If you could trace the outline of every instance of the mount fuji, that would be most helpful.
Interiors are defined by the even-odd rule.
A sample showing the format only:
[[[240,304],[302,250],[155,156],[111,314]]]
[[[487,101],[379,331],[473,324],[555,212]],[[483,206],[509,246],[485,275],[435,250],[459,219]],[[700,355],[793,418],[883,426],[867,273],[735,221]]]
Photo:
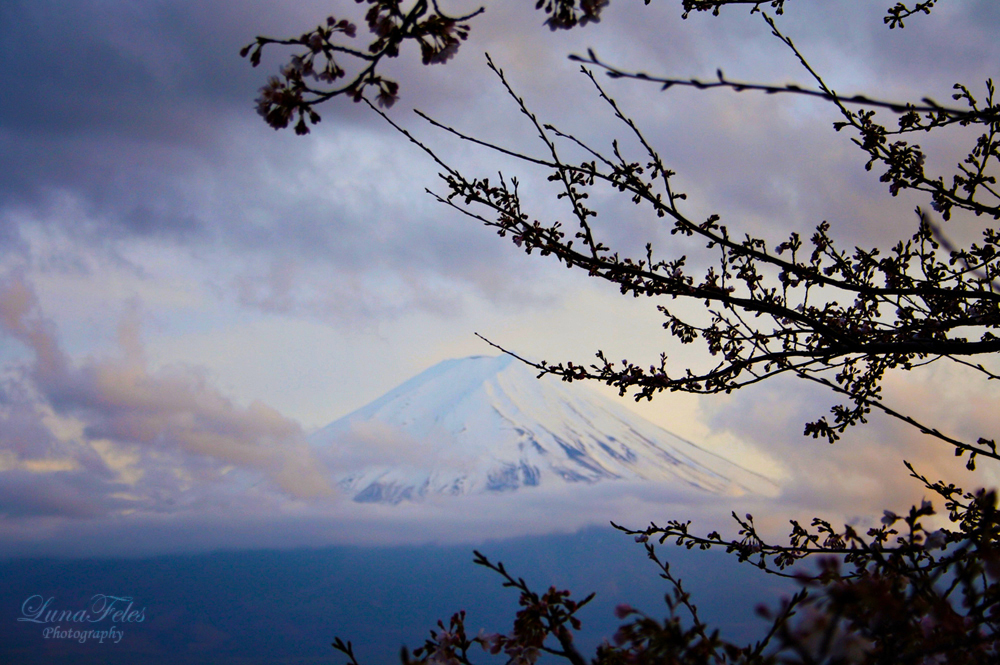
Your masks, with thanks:
[[[417,375],[375,401],[315,432],[309,439],[316,452],[338,470],[335,481],[354,501],[395,504],[431,496],[513,491],[562,483],[591,483],[620,480],[681,484],[715,494],[774,493],[773,482],[671,433],[616,404],[585,389],[546,377],[540,378],[527,366],[507,355],[494,357],[478,356],[444,361]]]

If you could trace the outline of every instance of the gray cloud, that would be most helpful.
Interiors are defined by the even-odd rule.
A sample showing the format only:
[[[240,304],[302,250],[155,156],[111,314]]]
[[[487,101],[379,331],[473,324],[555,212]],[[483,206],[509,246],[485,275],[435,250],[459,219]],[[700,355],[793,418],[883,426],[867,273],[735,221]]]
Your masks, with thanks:
[[[0,105],[0,141],[17,167],[0,176],[0,239],[8,251],[30,255],[38,249],[24,236],[36,226],[74,239],[77,254],[109,253],[117,260],[132,261],[136,241],[171,246],[210,262],[225,256],[237,278],[227,285],[227,297],[266,311],[333,318],[350,307],[327,307],[301,294],[327,287],[317,275],[331,265],[340,284],[398,280],[420,293],[438,278],[456,285],[429,298],[409,298],[411,308],[440,312],[462,308],[461,289],[473,297],[532,306],[552,301],[523,299],[549,271],[469,220],[460,220],[424,197],[423,186],[437,186],[431,162],[372,114],[349,102],[328,104],[317,132],[307,140],[270,130],[251,111],[255,90],[278,61],[277,51],[256,71],[235,55],[239,47],[259,32],[295,34],[324,17],[327,4],[186,2],[166,4],[149,1],[117,9],[100,3],[8,2],[0,14],[2,84],[10,93]],[[448,67],[423,67],[407,56],[389,64],[404,82],[402,103],[393,115],[416,129],[405,110],[415,105],[467,130],[537,152],[531,130],[484,66],[480,52],[488,49],[543,118],[584,134],[603,148],[623,132],[564,55],[590,46],[615,63],[667,74],[710,76],[717,65],[744,79],[803,78],[791,55],[767,37],[763,24],[738,7],[716,19],[700,15],[682,23],[677,6],[610,9],[602,25],[553,35],[525,8],[497,4],[474,23],[473,38]],[[692,215],[721,211],[732,222],[771,234],[808,230],[824,218],[876,240],[874,226],[862,223],[850,212],[886,199],[876,178],[861,172],[862,158],[821,120],[820,137],[812,120],[796,121],[793,101],[724,93],[658,92],[652,87],[629,83],[612,87],[658,145],[693,198]],[[875,9],[848,26],[821,20],[836,9],[790,9],[783,25],[816,51],[820,69],[851,82],[854,70],[829,63],[873,60],[893,69],[894,92],[925,94],[919,60],[880,52],[887,35]],[[648,241],[670,242],[664,225],[614,197],[597,220],[611,242],[629,252]],[[514,165],[423,128],[421,134],[448,156],[486,176]],[[347,318],[391,316],[400,309],[376,287],[349,293],[347,299],[370,304]],[[952,32],[970,27],[969,12],[945,13],[943,34],[932,33],[934,46],[944,48]],[[281,301],[267,290],[276,265],[298,265]],[[568,217],[567,211],[535,197],[540,216]],[[981,25],[973,33],[974,43],[995,50]],[[972,61],[967,51],[951,53],[963,68]],[[865,64],[854,78],[882,74]],[[895,218],[909,229],[908,204]]]
[[[64,472],[40,473],[21,470],[0,471],[0,517],[7,519],[50,517],[65,517],[76,519],[101,517],[113,512],[123,510],[132,506],[132,502],[109,496],[112,492],[126,489],[125,485],[118,483],[108,483],[88,472]]]
[[[238,48],[260,32],[293,33],[322,19],[329,7],[323,2],[299,3],[292,9],[279,2],[139,2],[122,9],[97,2],[63,3],[8,2],[0,12],[1,85],[9,92],[0,103],[0,144],[13,167],[0,174],[0,251],[48,272],[101,261],[131,264],[138,274],[144,270],[137,246],[144,242],[194,256],[207,273],[223,257],[237,278],[224,285],[227,298],[267,311],[353,322],[359,316],[373,319],[407,310],[454,311],[462,307],[463,289],[475,297],[524,302],[525,285],[540,269],[493,240],[489,232],[466,223],[441,223],[442,210],[427,198],[422,187],[434,181],[425,159],[373,114],[350,102],[324,108],[324,123],[309,140],[270,130],[254,115],[252,100],[277,57],[255,70],[237,55]],[[273,271],[276,264],[301,266],[283,304],[245,284]],[[300,296],[327,287],[319,274],[329,265],[339,286],[356,282],[366,287],[343,295],[342,301],[368,304],[359,310]],[[408,285],[409,292],[420,293],[436,280],[452,283],[433,295],[410,299],[404,308],[379,283],[384,279]],[[69,240],[58,261],[43,256],[38,234]],[[410,175],[417,168],[429,175],[426,182],[416,182]],[[412,102],[420,101],[419,87],[411,86]]]

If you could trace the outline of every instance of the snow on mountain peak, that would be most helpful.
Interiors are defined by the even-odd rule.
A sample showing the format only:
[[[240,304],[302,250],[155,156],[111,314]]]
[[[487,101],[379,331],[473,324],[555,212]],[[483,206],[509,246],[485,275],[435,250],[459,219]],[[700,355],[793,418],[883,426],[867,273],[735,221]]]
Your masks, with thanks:
[[[311,443],[340,470],[337,481],[356,501],[390,503],[417,499],[430,494],[460,495],[469,493],[502,492],[558,483],[589,483],[620,479],[686,484],[715,494],[774,493],[772,482],[666,431],[617,404],[581,388],[549,377],[537,379],[534,370],[508,355],[449,359],[429,368],[374,401],[311,435]]]

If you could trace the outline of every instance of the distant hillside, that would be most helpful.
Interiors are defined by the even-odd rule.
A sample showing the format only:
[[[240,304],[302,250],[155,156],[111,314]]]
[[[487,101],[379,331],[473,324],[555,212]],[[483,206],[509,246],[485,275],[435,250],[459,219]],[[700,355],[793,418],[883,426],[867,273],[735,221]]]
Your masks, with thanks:
[[[329,645],[335,635],[353,641],[362,665],[397,665],[400,646],[418,647],[437,621],[465,608],[470,630],[509,631],[517,605],[516,593],[501,587],[496,575],[471,563],[473,546],[383,548],[338,547],[313,550],[228,552],[143,559],[60,560],[36,559],[0,562],[0,662],[21,665],[285,665],[341,662]],[[580,597],[596,590],[596,601],[581,614],[585,626],[579,645],[591,650],[618,627],[612,609],[626,601],[658,617],[666,614],[661,595],[666,591],[640,546],[610,529],[591,529],[575,535],[530,537],[479,545],[479,549],[540,589],[556,584],[570,589]],[[775,602],[789,585],[719,552],[695,552],[664,546],[663,551],[694,593],[704,616],[720,623],[725,635],[750,641],[764,623],[752,614],[757,602]],[[82,609],[95,593],[127,595],[145,609],[145,622],[121,625],[125,635],[117,645],[43,639],[40,625],[16,621],[24,600],[35,594],[53,598],[53,606]]]

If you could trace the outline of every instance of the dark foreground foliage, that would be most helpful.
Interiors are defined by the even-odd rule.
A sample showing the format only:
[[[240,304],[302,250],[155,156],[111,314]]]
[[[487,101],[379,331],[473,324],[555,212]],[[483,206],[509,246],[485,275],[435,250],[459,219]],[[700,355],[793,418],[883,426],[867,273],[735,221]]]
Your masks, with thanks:
[[[467,38],[480,11],[451,17],[433,1],[355,0],[367,6],[368,46],[357,46],[358,27],[336,16],[293,40],[260,37],[242,51],[256,67],[264,48],[278,43],[298,50],[261,91],[257,110],[271,126],[306,134],[321,118],[315,107],[339,95],[367,103],[438,164],[444,189],[431,195],[490,228],[529,254],[536,252],[618,286],[623,295],[657,297],[665,328],[683,344],[704,343],[713,361],[704,367],[669,368],[665,353],[655,367],[611,361],[598,351],[596,364],[531,362],[542,373],[569,380],[599,380],[641,400],[665,390],[705,394],[726,392],[785,373],[828,387],[843,402],[805,426],[804,434],[833,443],[876,409],[953,448],[969,467],[1000,460],[994,438],[962,441],[883,401],[880,386],[887,373],[945,360],[976,370],[985,381],[1000,378],[987,366],[1000,350],[1000,290],[1000,231],[987,222],[1000,219],[1000,195],[995,176],[1000,155],[1000,110],[991,79],[980,93],[958,82],[951,102],[886,100],[834,92],[779,26],[786,0],[681,0],[682,12],[721,12],[729,5],[746,5],[801,64],[811,85],[780,85],[730,80],[720,70],[714,80],[680,79],[618,69],[592,51],[573,58],[641,152],[628,156],[616,141],[608,151],[564,133],[534,114],[495,64],[489,63],[516,107],[534,127],[546,156],[538,158],[482,141],[423,115],[431,124],[486,149],[518,158],[560,187],[575,228],[533,216],[520,198],[517,179],[467,176],[383,113],[398,99],[400,86],[379,73],[383,59],[397,57],[404,42],[417,43],[424,64],[446,64]],[[863,532],[816,519],[807,528],[794,521],[787,545],[765,542],[750,516],[733,515],[740,529],[736,539],[690,533],[688,522],[672,521],[638,530],[618,527],[643,544],[669,586],[666,618],[650,617],[628,606],[618,607],[621,629],[588,661],[597,664],[654,663],[1000,663],[1000,528],[994,491],[971,492],[925,477],[907,463],[910,472],[944,508],[949,527],[932,528],[935,502],[925,501],[901,516],[887,510],[880,526]],[[925,195],[929,207],[916,209],[914,232],[889,248],[837,248],[824,221],[808,239],[794,233],[776,242],[731,230],[716,214],[700,220],[689,217],[671,169],[635,123],[606,92],[596,76],[600,73],[665,90],[680,87],[805,96],[825,100],[839,116],[833,128],[849,137],[893,196],[908,189]],[[770,626],[754,645],[729,644],[701,620],[695,603],[653,547],[668,542],[691,548],[720,547],[772,574],[798,576],[801,589],[780,607],[760,607]],[[520,593],[520,609],[509,634],[468,636],[463,612],[438,625],[424,645],[403,656],[404,662],[472,664],[483,651],[504,655],[511,664],[532,663],[546,653],[579,665],[588,662],[574,645],[578,609],[588,603],[554,587],[541,594],[478,552],[474,563],[491,568]],[[657,256],[650,244],[642,256],[624,256],[601,240],[587,194],[598,187],[616,190],[645,212],[672,224],[672,233],[718,251],[718,262],[701,274],[689,270],[685,255]],[[926,155],[913,138],[953,126],[975,129],[967,156],[950,175],[928,172]],[[538,0],[550,29],[571,29],[598,22],[609,0]],[[955,247],[935,219],[950,220],[956,214],[986,219],[979,241]],[[902,29],[910,20],[929,20],[937,0],[889,6],[883,20],[888,29]],[[703,318],[694,320],[661,304],[678,298],[703,304]],[[563,159],[567,146],[590,155],[584,162]],[[349,641],[332,645],[357,665]],[[812,567],[789,568],[811,557]]]

